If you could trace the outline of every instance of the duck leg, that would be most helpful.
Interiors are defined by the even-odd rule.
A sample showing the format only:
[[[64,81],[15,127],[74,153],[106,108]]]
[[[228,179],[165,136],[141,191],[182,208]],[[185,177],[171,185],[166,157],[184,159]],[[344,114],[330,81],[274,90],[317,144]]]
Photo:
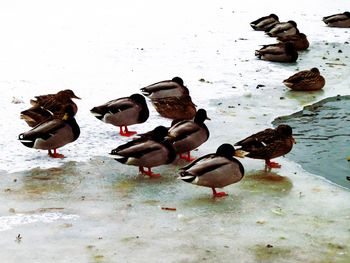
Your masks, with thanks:
[[[120,126],[120,135],[123,136],[129,137],[137,133],[136,131],[129,131],[127,127],[128,126],[124,126],[125,128],[123,132],[123,128],[122,130],[123,126]]]
[[[217,192],[215,188],[212,188],[213,193],[213,197],[223,197],[228,196],[228,194],[224,192]]]
[[[53,149],[53,154],[51,150],[52,149],[48,150],[48,155],[53,158],[64,158],[64,155],[62,154],[57,153],[56,149]]]
[[[281,165],[276,162],[271,162],[270,159],[266,159],[265,161],[265,165],[269,168],[281,168]]]
[[[190,152],[189,150],[186,155],[179,154],[179,158],[182,159],[187,160],[185,161],[191,162],[196,159],[195,157],[191,157]]]
[[[156,178],[161,176],[160,174],[156,174],[151,171],[151,167],[148,167],[148,171],[145,170],[144,167],[140,166],[139,168],[139,172],[144,175],[146,175],[150,177],[154,177]]]

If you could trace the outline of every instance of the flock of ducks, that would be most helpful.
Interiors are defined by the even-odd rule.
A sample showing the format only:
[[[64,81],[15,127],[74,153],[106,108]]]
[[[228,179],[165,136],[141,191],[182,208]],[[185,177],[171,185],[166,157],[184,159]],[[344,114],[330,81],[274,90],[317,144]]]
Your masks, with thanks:
[[[270,160],[284,155],[291,151],[295,141],[292,135],[292,128],[284,124],[280,125],[275,129],[266,129],[250,136],[238,142],[234,145],[224,143],[217,148],[216,152],[205,155],[196,159],[191,156],[190,152],[197,148],[209,139],[210,133],[205,123],[209,118],[205,109],[196,110],[196,106],[192,101],[189,91],[180,77],[175,78],[155,83],[141,89],[142,94],[137,94],[112,100],[104,104],[91,109],[92,115],[103,122],[119,127],[120,136],[134,137],[129,141],[110,151],[110,155],[117,161],[123,164],[137,166],[140,173],[152,177],[161,176],[152,172],[152,167],[171,163],[178,157],[190,163],[180,169],[179,178],[186,182],[211,188],[214,197],[222,197],[228,195],[224,192],[217,192],[215,188],[221,188],[239,181],[244,177],[244,167],[235,157],[247,157],[264,160],[267,168],[280,168],[279,164]],[[62,154],[57,153],[57,149],[76,140],[80,134],[80,129],[75,119],[78,108],[73,99],[81,99],[71,90],[64,90],[54,94],[37,96],[30,102],[32,107],[21,112],[21,116],[32,129],[19,135],[20,142],[27,147],[38,149],[47,150],[50,157],[57,158],[64,158]],[[252,22],[251,26],[256,30],[265,30],[269,36],[279,37],[280,43],[265,46],[257,52],[257,56],[264,59],[282,62],[296,61],[294,53],[296,47],[300,50],[305,49],[307,40],[305,35],[299,32],[294,21],[280,23],[276,15],[272,14]],[[316,90],[322,88],[326,82],[316,67],[308,71],[302,71],[283,81],[285,85],[296,90],[304,90],[308,86],[308,90]],[[134,136],[136,132],[128,130],[128,126],[146,122],[150,113],[144,96],[148,97],[158,113],[162,116],[173,120],[170,127],[159,126],[148,132]],[[350,26],[349,12],[341,14],[326,17],[322,20],[330,26]]]
[[[265,31],[266,35],[277,38],[278,43],[263,45],[261,49],[255,51],[255,55],[260,59],[269,61],[289,63],[295,62],[299,56],[299,52],[309,48],[309,42],[306,35],[300,32],[295,21],[291,20],[284,22],[280,22],[278,17],[275,13],[262,17],[250,23],[251,27],[255,30],[260,31]],[[311,68],[313,69],[300,71],[282,82],[289,88],[298,91],[314,91],[322,89],[325,84],[325,80],[317,68]],[[331,27],[350,28],[350,12],[343,12],[345,13],[331,15],[323,18],[324,23]]]

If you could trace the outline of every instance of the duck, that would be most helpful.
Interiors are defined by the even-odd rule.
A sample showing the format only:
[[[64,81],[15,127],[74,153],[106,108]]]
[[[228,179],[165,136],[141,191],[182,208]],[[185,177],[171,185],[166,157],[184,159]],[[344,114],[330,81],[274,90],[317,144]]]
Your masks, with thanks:
[[[150,168],[170,163],[174,161],[176,157],[175,151],[171,143],[166,140],[165,137],[168,133],[168,129],[163,126],[158,126],[151,132],[147,132],[148,136],[143,136],[139,137],[119,146],[111,151],[110,155],[117,161],[123,164],[131,165],[139,167],[139,172],[144,175],[151,177],[160,177],[160,174],[154,174]],[[145,166],[147,169],[146,171]]]
[[[306,35],[303,33],[298,33],[296,34],[277,37],[277,40],[280,42],[286,43],[287,42],[292,42],[296,50],[300,51],[308,49],[309,45],[310,45]]]
[[[240,157],[249,157],[255,159],[261,159],[265,160],[266,167],[271,169],[272,168],[279,168],[282,166],[280,164],[271,161],[271,159],[279,157],[288,153],[292,150],[293,146],[296,142],[292,134],[292,129],[289,125],[285,124],[280,124],[277,128],[273,129],[269,128],[252,135],[236,143],[233,145],[241,147],[235,151],[235,156]]]
[[[259,31],[264,31],[267,29],[272,27],[279,22],[279,19],[277,15],[275,14],[271,14],[267,16],[264,16],[250,23],[250,25],[254,30]]]
[[[56,107],[60,109],[62,109],[60,104],[65,104],[63,105],[71,104],[73,108],[74,114],[76,114],[78,109],[76,105],[72,100],[73,98],[76,99],[81,99],[80,97],[76,96],[72,90],[70,89],[65,89],[67,90],[62,90],[55,94],[51,94],[35,96],[35,99],[31,99],[30,101],[31,105],[35,107],[38,106],[42,106],[42,107],[51,111],[54,112]]]
[[[287,63],[294,62],[296,61],[298,57],[298,53],[294,47],[293,43],[291,42],[287,42],[285,43],[280,43],[265,45],[259,50],[255,50],[255,56],[256,56],[260,59],[269,61],[278,62],[283,62]]]
[[[182,78],[180,77],[175,77],[170,80],[166,80],[154,83],[145,87],[141,88],[141,91],[143,95],[150,98],[151,99],[156,99],[170,97],[181,97],[184,95],[189,95],[189,91],[187,87],[185,85],[184,87],[184,82]]]
[[[278,37],[282,36],[293,35],[299,33],[296,22],[292,20],[287,21],[289,22],[281,22],[277,23],[271,28],[267,29],[266,34],[271,37]]]
[[[75,95],[73,91],[69,89],[59,91],[59,92],[55,94],[51,94],[35,96],[35,99],[30,100],[32,107],[28,109],[21,112],[20,114],[20,118],[25,120],[27,124],[31,127],[35,127],[40,123],[45,121],[49,119],[54,115],[63,116],[65,109],[68,104],[72,106],[74,115],[77,113],[78,109],[77,105],[75,103],[72,99],[82,99]]]
[[[333,27],[346,28],[350,28],[350,12],[346,11],[346,12],[340,14],[336,14],[324,17],[323,17],[322,21],[328,25],[326,26]]]
[[[184,86],[184,82],[182,78],[178,77],[174,77],[173,79],[169,80],[162,81],[152,84],[141,89],[141,91],[145,96],[150,98],[152,104],[155,108],[158,113],[163,117],[175,120],[176,119],[191,119],[195,117],[196,111],[196,105],[192,101],[188,88]]]
[[[48,150],[48,155],[53,158],[64,158],[64,155],[57,153],[57,149],[69,143],[73,142],[78,139],[80,133],[80,129],[74,117],[74,108],[70,105],[66,106],[64,115],[61,118],[56,115],[53,116],[49,119],[39,124],[30,130],[26,132],[20,134],[18,138],[21,143],[25,146],[31,148],[37,149]]]
[[[316,69],[315,67],[309,70],[304,70],[297,73],[284,80],[283,83],[289,88],[296,91],[314,91],[319,90],[323,88],[325,84],[325,79],[321,74],[320,76],[320,72],[317,67]]]
[[[135,93],[128,97],[124,97],[112,100],[102,105],[94,107],[90,111],[96,118],[106,123],[111,124],[115,126],[119,126],[120,130],[119,135],[129,137],[137,133],[134,131],[129,131],[127,126],[143,123],[149,118],[149,110],[145,98],[140,94]]]
[[[199,109],[196,114],[194,120],[173,121],[172,125],[168,131],[169,141],[173,143],[173,146],[177,154],[179,154],[180,159],[183,159],[190,162],[190,161],[194,160],[190,155],[190,151],[196,149],[201,145],[208,140],[209,136],[209,131],[207,127],[204,123],[205,120],[210,120],[205,109]],[[186,152],[188,154],[184,156],[182,154]]]
[[[228,185],[239,182],[244,177],[244,168],[240,161],[233,157],[235,153],[235,148],[231,144],[225,143],[217,147],[216,153],[211,153],[203,156],[195,160],[184,167],[180,168],[179,179],[180,179],[186,182],[201,186],[212,188],[213,197],[223,197],[229,195],[224,192],[217,192],[215,188],[222,188]]]

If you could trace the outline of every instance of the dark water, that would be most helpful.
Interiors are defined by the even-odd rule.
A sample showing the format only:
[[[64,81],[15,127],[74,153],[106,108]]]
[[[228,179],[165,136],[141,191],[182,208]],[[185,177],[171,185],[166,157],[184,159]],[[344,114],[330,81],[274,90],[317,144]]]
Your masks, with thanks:
[[[350,189],[350,182],[345,178],[350,175],[350,161],[347,161],[347,157],[350,156],[350,96],[338,96],[336,97],[328,98],[317,103],[306,107],[301,111],[288,116],[280,117],[274,120],[273,124],[276,125],[283,123],[289,124],[293,129],[293,133],[297,143],[288,157],[300,164],[306,170],[312,173],[322,176],[335,183]]]

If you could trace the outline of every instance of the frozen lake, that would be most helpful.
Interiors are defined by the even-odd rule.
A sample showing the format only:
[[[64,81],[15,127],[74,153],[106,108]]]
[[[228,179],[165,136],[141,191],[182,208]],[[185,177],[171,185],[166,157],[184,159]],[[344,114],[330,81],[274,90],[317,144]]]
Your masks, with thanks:
[[[193,155],[200,156],[213,151],[223,142],[233,143],[253,133],[271,126],[275,117],[293,114],[305,106],[335,95],[349,95],[350,29],[326,28],[320,18],[330,14],[344,12],[349,6],[342,0],[327,2],[298,0],[288,7],[272,0],[262,2],[246,1],[239,3],[228,1],[198,3],[186,1],[167,2],[154,0],[117,3],[113,1],[62,1],[56,2],[19,0],[0,4],[1,51],[0,102],[1,119],[0,200],[0,262],[150,262],[308,262],[313,263],[350,262],[350,214],[349,191],[305,170],[288,155],[276,160],[283,165],[281,169],[268,172],[263,171],[263,161],[242,159],[247,174],[241,182],[224,188],[229,197],[221,199],[212,199],[210,189],[195,186],[176,180],[178,170],[184,163],[180,161],[153,169],[163,175],[161,179],[151,179],[138,176],[136,167],[124,166],[105,156],[109,151],[127,140],[118,136],[116,127],[106,125],[92,116],[89,111],[92,107],[118,97],[127,96],[152,83],[181,75],[190,91],[194,104],[208,110],[210,137]],[[77,102],[79,108],[77,119],[82,133],[77,141],[62,148],[61,152],[67,156],[64,160],[51,160],[45,152],[26,148],[17,141],[17,135],[29,129],[18,114],[29,106],[29,99],[36,95],[51,93],[71,88],[82,100]],[[299,30],[309,36],[310,50],[301,53],[297,63],[287,65],[256,60],[253,53],[261,45],[276,41],[250,29],[249,22],[272,12],[278,14],[281,20],[296,20]],[[317,66],[327,81],[323,91],[306,94],[291,92],[281,82],[297,71]],[[160,124],[169,125],[170,121],[159,116],[149,103],[151,115],[147,122],[131,128],[144,133]],[[173,207],[176,211],[161,210],[161,207]],[[291,155],[299,151],[297,143]],[[13,98],[24,103],[13,104]]]

